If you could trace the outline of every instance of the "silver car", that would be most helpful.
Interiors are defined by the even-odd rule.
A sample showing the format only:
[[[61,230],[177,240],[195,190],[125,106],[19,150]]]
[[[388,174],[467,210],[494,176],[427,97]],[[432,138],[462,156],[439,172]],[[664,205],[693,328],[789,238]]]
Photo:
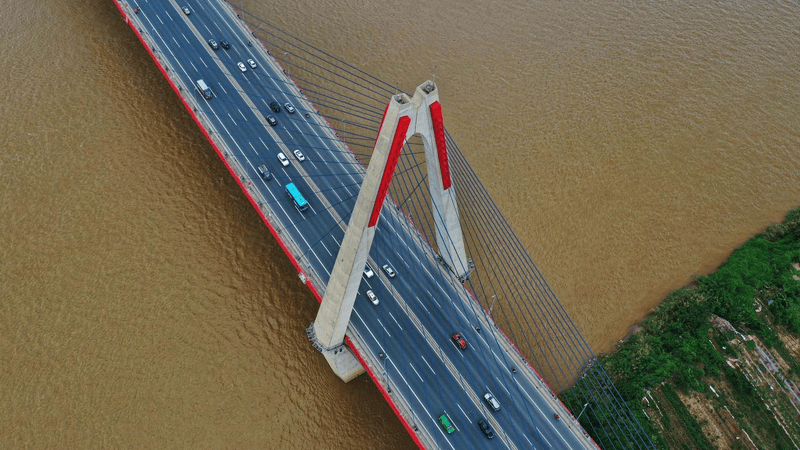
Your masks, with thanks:
[[[293,152],[296,157],[298,160],[299,161],[305,161],[306,158],[305,157],[302,152],[298,149],[295,149]]]
[[[187,16],[191,14],[191,13],[190,9],[186,6],[185,6],[181,8],[182,10]]]
[[[379,301],[377,297],[373,292],[372,290],[367,290],[366,293],[366,295],[373,305],[378,305],[379,303]]]
[[[392,268],[392,267],[387,264],[386,264],[382,266],[382,268],[387,275],[391,278],[394,278],[396,275],[395,271]]]
[[[255,69],[258,67],[256,63],[253,59],[247,59],[247,62],[251,68]]]
[[[247,69],[243,62],[238,62],[237,65],[240,71],[243,72],[243,73],[247,71]]]

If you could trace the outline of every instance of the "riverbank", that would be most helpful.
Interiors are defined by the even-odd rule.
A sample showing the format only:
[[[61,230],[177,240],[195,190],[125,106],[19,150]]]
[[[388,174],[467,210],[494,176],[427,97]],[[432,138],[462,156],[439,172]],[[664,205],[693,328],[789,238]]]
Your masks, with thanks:
[[[800,444],[800,428],[795,419],[800,412],[800,276],[800,214],[799,208],[789,212],[782,223],[771,226],[741,246],[712,274],[698,277],[694,284],[674,291],[620,342],[613,353],[600,357],[603,369],[592,367],[595,376],[608,375],[659,449],[690,448],[702,449],[755,448],[762,449],[795,448]],[[594,438],[604,448],[624,448],[624,436],[601,435],[610,416],[603,406],[589,404],[580,420],[587,430],[596,430]],[[576,393],[567,390],[561,398],[574,412],[584,407]]]

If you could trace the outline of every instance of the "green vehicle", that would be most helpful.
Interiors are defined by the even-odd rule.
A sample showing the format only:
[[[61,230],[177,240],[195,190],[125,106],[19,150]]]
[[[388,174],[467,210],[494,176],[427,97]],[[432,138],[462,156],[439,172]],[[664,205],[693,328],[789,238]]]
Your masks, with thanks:
[[[442,415],[438,417],[439,422],[444,429],[448,434],[452,434],[455,430],[455,429],[450,420],[446,414],[442,414]]]

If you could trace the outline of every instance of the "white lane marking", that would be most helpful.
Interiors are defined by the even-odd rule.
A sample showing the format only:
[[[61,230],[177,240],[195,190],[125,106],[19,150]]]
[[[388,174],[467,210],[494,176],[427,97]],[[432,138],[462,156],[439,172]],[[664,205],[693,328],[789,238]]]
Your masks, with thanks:
[[[415,297],[419,305],[420,304],[423,308],[429,315],[430,313],[430,312],[425,305],[419,298],[420,297],[416,296]]]
[[[237,109],[240,113],[240,114],[246,122],[247,120],[247,119],[240,109],[237,108]]]
[[[388,312],[391,317],[395,322],[402,332],[403,328],[402,327],[394,316],[389,310]]]
[[[172,38],[176,45],[176,46],[180,48],[180,44],[178,42],[175,38],[174,35]]]
[[[457,424],[453,421],[451,416],[450,413],[447,412],[447,410],[444,410],[444,412],[447,416],[447,417],[451,419],[451,424],[456,430],[460,431],[460,429]],[[463,414],[463,409],[462,412]],[[459,407],[460,409],[460,406]]]
[[[205,60],[201,58],[200,60],[207,69],[208,67],[208,66],[205,62]]]
[[[387,336],[392,337],[388,330],[385,326],[381,321],[380,319],[376,319],[381,326],[384,330],[386,332]]]
[[[407,267],[408,268],[410,269],[411,268],[407,262],[405,260],[399,252],[397,255]]]
[[[161,22],[162,25],[164,25],[164,23],[158,14],[156,14],[157,19]]]
[[[463,356],[464,351],[452,340],[454,339],[450,339],[450,343],[457,349],[457,353],[463,358],[464,358],[464,354]]]
[[[190,63],[196,72],[200,72],[199,71],[195,65],[194,66],[193,62],[190,61]]]
[[[259,139],[266,149],[269,150],[269,148],[266,143],[265,143],[261,137],[259,137]]]
[[[468,421],[471,425],[472,421],[469,418],[466,413],[460,405],[461,404],[457,403],[456,404],[461,411],[464,416]]]
[[[234,125],[237,125],[236,122],[230,114],[229,112],[228,114],[227,114]]]
[[[181,33],[184,38],[185,39],[187,43],[191,45],[191,43],[185,35],[186,34]]]
[[[417,375],[420,380],[424,383],[425,381],[420,375],[413,365],[414,364],[409,363],[409,365],[412,369]]]
[[[436,373],[429,363],[427,361],[421,353],[419,356],[425,363],[434,375],[436,375]]]
[[[506,392],[509,396],[511,395],[509,391],[504,385],[496,375],[495,378],[498,382],[498,383]]]
[[[547,442],[548,446],[552,448],[553,447],[551,443],[547,439],[541,432],[538,427],[535,427],[537,431],[539,436]]]
[[[223,85],[221,84],[223,83],[218,83],[222,89],[225,94],[228,94]]]
[[[252,143],[253,142],[248,142],[248,143],[256,154],[260,156],[255,148]]]
[[[332,254],[328,248],[324,243],[324,241],[320,241],[320,243],[330,256],[332,256]]]

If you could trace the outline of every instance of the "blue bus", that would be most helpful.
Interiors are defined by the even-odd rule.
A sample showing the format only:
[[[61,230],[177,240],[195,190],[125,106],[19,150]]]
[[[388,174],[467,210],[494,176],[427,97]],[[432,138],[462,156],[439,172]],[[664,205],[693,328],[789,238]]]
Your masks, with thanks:
[[[308,209],[309,205],[297,188],[294,183],[288,183],[285,187],[286,192],[289,197],[294,203],[299,212]]]

